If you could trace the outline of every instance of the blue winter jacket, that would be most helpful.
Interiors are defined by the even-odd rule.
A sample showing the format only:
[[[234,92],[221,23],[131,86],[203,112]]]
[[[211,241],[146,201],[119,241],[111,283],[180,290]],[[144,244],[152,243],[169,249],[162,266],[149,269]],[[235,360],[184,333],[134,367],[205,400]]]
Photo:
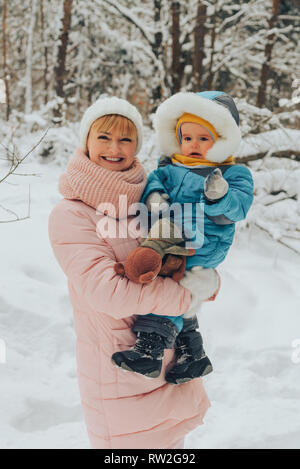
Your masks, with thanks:
[[[147,185],[141,198],[144,203],[151,192],[157,191],[169,194],[170,204],[179,203],[179,204],[190,203],[194,204],[203,203],[204,213],[204,237],[202,247],[196,249],[195,255],[187,257],[186,269],[188,270],[195,265],[199,265],[205,268],[215,268],[224,260],[233,241],[236,222],[244,219],[253,201],[253,181],[249,168],[239,165],[218,165],[229,186],[227,194],[221,199],[214,203],[207,201],[204,195],[203,189],[205,177],[217,167],[205,166],[198,169],[175,166],[168,157],[168,164],[162,166],[150,173]],[[193,219],[194,227],[196,223],[194,210]]]

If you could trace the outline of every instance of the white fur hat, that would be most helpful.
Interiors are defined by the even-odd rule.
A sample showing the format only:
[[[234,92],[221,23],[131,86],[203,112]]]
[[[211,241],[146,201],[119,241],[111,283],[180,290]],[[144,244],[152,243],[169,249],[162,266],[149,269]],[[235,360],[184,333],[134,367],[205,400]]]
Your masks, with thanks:
[[[86,110],[82,118],[80,126],[80,146],[86,151],[86,141],[90,128],[94,121],[103,116],[110,114],[117,114],[126,117],[132,121],[136,127],[137,131],[137,154],[142,146],[143,128],[142,118],[138,110],[126,100],[115,97],[107,97],[105,98],[100,98],[96,101],[88,108]]]
[[[207,151],[206,158],[210,161],[220,163],[224,161],[236,151],[239,146],[241,139],[241,134],[238,126],[239,122],[238,112],[232,98],[225,93],[217,91],[207,91],[198,93],[186,92],[181,92],[177,93],[166,100],[158,107],[155,116],[154,124],[158,139],[160,149],[164,155],[170,156],[175,153],[180,153],[180,146],[176,137],[176,125],[179,118],[185,113],[193,114],[206,120],[213,125],[219,136],[212,148]]]

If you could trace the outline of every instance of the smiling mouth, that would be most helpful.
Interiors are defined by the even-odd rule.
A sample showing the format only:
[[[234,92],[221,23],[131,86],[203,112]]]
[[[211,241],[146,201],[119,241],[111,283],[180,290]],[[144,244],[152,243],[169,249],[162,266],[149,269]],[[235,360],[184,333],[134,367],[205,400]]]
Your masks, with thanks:
[[[102,156],[103,159],[110,162],[119,162],[123,160],[123,158],[115,158]]]
[[[201,156],[201,154],[197,152],[193,152],[188,156]]]

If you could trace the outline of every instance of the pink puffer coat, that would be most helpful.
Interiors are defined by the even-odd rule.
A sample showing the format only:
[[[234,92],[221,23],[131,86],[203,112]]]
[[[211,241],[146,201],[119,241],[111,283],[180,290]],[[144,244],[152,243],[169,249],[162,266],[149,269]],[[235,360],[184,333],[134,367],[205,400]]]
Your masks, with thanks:
[[[134,238],[103,238],[97,231],[97,222],[106,217],[82,201],[62,199],[53,210],[49,219],[49,236],[56,257],[68,279],[70,298],[74,311],[74,320],[77,343],[76,347],[79,385],[84,415],[92,447],[97,448],[169,448],[200,424],[210,404],[200,378],[182,385],[174,386],[166,383],[164,379],[164,371],[173,356],[173,350],[166,350],[162,372],[159,378],[150,379],[134,373],[126,372],[112,364],[111,355],[116,351],[126,349],[134,345],[136,338],[131,330],[136,314],[142,315],[150,313],[173,316],[183,314],[188,308],[191,300],[189,292],[171,279],[159,277],[148,285],[137,285],[117,275],[114,271],[114,264],[118,261],[123,262],[131,251],[138,246],[138,240]]]

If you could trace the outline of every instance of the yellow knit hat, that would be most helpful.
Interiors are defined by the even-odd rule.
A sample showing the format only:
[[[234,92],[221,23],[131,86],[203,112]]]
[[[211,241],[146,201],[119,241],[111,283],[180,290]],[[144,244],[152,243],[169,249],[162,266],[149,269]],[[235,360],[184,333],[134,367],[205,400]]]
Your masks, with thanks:
[[[195,123],[200,125],[206,128],[212,136],[214,140],[218,140],[218,135],[213,125],[211,124],[207,121],[196,115],[188,113],[184,113],[179,119],[176,126],[176,136],[179,143],[181,144],[181,125],[184,123]]]

